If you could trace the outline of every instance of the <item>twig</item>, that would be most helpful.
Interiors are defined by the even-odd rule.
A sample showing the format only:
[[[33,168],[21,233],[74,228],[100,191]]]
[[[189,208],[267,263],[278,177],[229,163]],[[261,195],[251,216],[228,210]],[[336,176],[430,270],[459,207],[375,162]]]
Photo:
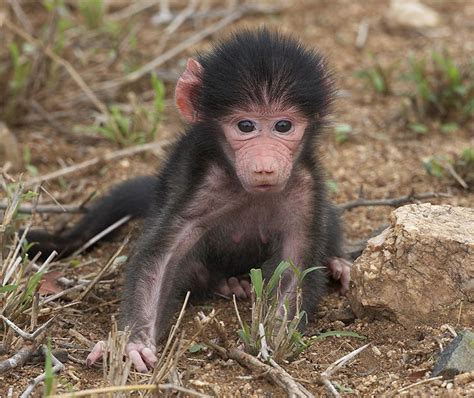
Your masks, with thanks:
[[[170,384],[150,384],[146,385],[134,385],[118,386],[98,388],[80,391],[58,395],[53,395],[49,398],[74,398],[79,397],[94,396],[98,394],[109,394],[115,392],[149,391],[151,392],[159,390],[170,391],[175,391],[182,392],[191,396],[202,398],[212,398],[208,395],[206,395],[193,390],[178,386]]]
[[[447,324],[446,324],[442,326],[444,327],[442,328],[445,328],[450,332],[453,337],[457,337],[458,335],[458,334],[451,325]]]
[[[73,337],[81,343],[88,348],[92,348],[94,345],[94,343],[90,340],[74,329],[69,329],[68,334]]]
[[[172,363],[173,359],[178,360],[182,356],[184,352],[179,346],[183,336],[177,339],[176,336],[184,316],[186,307],[190,297],[190,291],[188,291],[186,295],[182,306],[176,322],[171,329],[164,347],[161,354],[159,361],[155,364],[155,368],[152,377],[151,381],[160,383],[162,379],[168,375],[173,367]]]
[[[30,214],[35,213],[46,214],[46,213],[50,214],[73,213],[84,213],[88,211],[84,206],[70,205],[61,205],[61,207],[54,205],[38,205],[36,206],[28,204],[23,204],[18,207],[17,210],[18,213],[23,213]],[[4,210],[8,207],[8,203],[4,202],[0,202],[0,210]]]
[[[0,315],[1,319],[9,325],[15,333],[16,333],[25,340],[25,345],[11,357],[0,362],[0,374],[4,373],[22,365],[33,355],[37,348],[43,341],[46,336],[46,329],[51,323],[54,317],[49,320],[34,332],[30,334],[24,331],[12,322],[2,315]]]
[[[193,13],[194,14],[189,15],[187,19],[195,21],[199,21],[204,19],[208,19],[221,18],[227,15],[232,11],[233,7],[219,7],[221,8],[213,7],[210,10],[208,6],[204,10],[200,10]],[[261,5],[251,5],[250,8],[249,13],[258,13],[269,14],[276,13],[281,11],[282,7],[278,6],[271,6],[265,5],[259,4]],[[158,25],[162,23],[161,19],[157,18],[157,23],[155,20],[155,16],[151,18],[151,23]],[[175,14],[172,11],[171,16],[175,18]],[[160,14],[156,15],[158,17]],[[249,7],[249,5],[246,6]]]
[[[464,189],[468,189],[470,187],[469,186],[464,180],[456,171],[452,165],[447,162],[443,162],[443,165],[452,176]]]
[[[278,364],[271,358],[269,360],[270,365],[274,368],[278,370],[284,375],[294,382],[295,383],[297,383],[297,387],[300,391],[306,395],[306,396],[311,397],[313,396],[305,387],[298,383],[297,382],[295,378],[294,378],[283,368]]]
[[[346,211],[352,209],[356,207],[369,206],[386,206],[397,207],[407,203],[415,202],[420,200],[424,200],[432,198],[439,198],[441,197],[446,198],[452,196],[446,193],[427,192],[420,194],[411,194],[403,196],[396,198],[378,199],[368,200],[370,199],[359,198],[355,200],[340,204],[337,207],[340,212]]]
[[[367,348],[370,344],[371,343],[369,343],[365,345],[340,358],[329,366],[321,375],[325,377],[329,377],[332,375],[349,361],[359,354],[361,352]]]
[[[37,385],[42,382],[46,379],[46,372],[44,372],[35,378],[30,380],[27,387],[20,397],[21,398],[28,398],[34,390]],[[46,346],[42,345],[41,349],[44,356],[50,355],[53,365],[52,369],[52,373],[55,374],[59,372],[64,368],[64,364],[55,357],[52,353],[48,353],[48,350]]]
[[[295,397],[308,398],[314,396],[282,368],[273,361],[272,366],[261,361],[257,358],[237,348],[228,348],[228,337],[224,328],[214,316],[205,317],[204,314],[197,314],[200,316],[196,320],[202,328],[206,324],[211,323],[217,333],[225,346],[221,346],[212,342],[207,339],[206,344],[217,353],[224,358],[234,360],[244,367],[249,369],[254,372],[259,374],[278,385],[286,391],[289,397]]]
[[[296,381],[286,372],[282,372],[281,367],[276,368],[272,366],[265,364],[255,357],[240,350],[235,348],[227,351],[227,357],[234,360],[244,367],[248,368],[253,371],[263,374],[267,378],[284,389],[290,397],[305,397],[303,398],[313,397],[313,395],[306,390],[301,384]]]
[[[126,223],[132,218],[128,215],[123,217],[96,235],[88,241],[77,250],[70,256],[74,257],[77,256],[84,251],[115,230]]]
[[[117,160],[129,156],[151,150],[162,150],[164,146],[168,145],[171,141],[169,140],[161,140],[163,141],[154,142],[130,147],[100,156],[92,158],[81,163],[69,166],[47,174],[33,178],[25,182],[25,187],[28,187],[58,178],[68,174],[79,172],[103,162],[107,162]]]
[[[370,343],[365,345],[340,358],[330,365],[326,370],[321,373],[320,378],[320,382],[325,385],[335,398],[339,398],[340,396],[336,389],[330,380],[330,377],[338,370],[370,345]]]
[[[119,88],[123,85],[133,83],[182,52],[193,45],[198,43],[207,37],[217,32],[241,17],[243,14],[241,9],[230,14],[216,23],[195,34],[171,49],[161,54],[135,71],[127,75],[98,85],[93,87],[95,91],[106,91]]]
[[[5,373],[13,369],[21,366],[28,361],[31,356],[36,350],[40,342],[37,343],[31,343],[27,344],[17,351],[13,356],[2,361],[0,361],[0,374]],[[45,335],[41,337],[45,338]]]
[[[163,53],[133,72],[123,77],[104,82],[92,87],[95,92],[117,89],[123,85],[132,83],[136,81],[173,58],[182,52],[229,25],[243,16],[250,13],[269,12],[276,12],[279,8],[259,5],[245,5],[224,16],[222,19],[188,38],[174,47]]]
[[[154,15],[152,18],[152,22],[156,25],[163,23],[167,23],[173,19],[173,16],[170,10],[169,4],[169,0],[161,0],[160,3],[160,8],[159,13]]]
[[[171,22],[164,31],[163,35],[161,37],[156,49],[156,53],[161,53],[164,49],[169,39],[180,26],[185,22],[187,18],[195,13],[197,2],[197,0],[189,0],[187,7],[185,8],[173,18]]]
[[[118,21],[132,17],[132,16],[158,4],[162,0],[141,0],[143,1],[133,2],[128,6],[108,15],[106,19],[110,21]]]
[[[66,295],[77,290],[83,289],[83,288],[87,286],[90,282],[83,282],[70,288],[64,290],[53,295],[41,299],[40,304],[39,302],[40,307],[45,305],[46,304]],[[27,313],[30,311],[28,310],[25,312]]]
[[[0,315],[0,318],[16,333],[25,340],[28,341],[35,341],[40,334],[41,333],[50,325],[55,318],[56,317],[51,318],[36,330],[32,333],[29,333],[24,331],[19,327],[3,315]]]
[[[435,380],[439,380],[443,378],[443,376],[435,376],[437,377],[432,377],[428,379],[422,380],[409,385],[398,390],[397,389],[397,393],[400,393],[405,391],[411,388],[419,385],[428,383]]]
[[[108,115],[107,107],[101,102],[70,63],[53,52],[49,47],[45,47],[41,42],[13,23],[5,18],[3,22],[7,28],[31,44],[39,48],[51,59],[55,62],[64,67],[71,77],[82,90],[98,110],[103,114]]]

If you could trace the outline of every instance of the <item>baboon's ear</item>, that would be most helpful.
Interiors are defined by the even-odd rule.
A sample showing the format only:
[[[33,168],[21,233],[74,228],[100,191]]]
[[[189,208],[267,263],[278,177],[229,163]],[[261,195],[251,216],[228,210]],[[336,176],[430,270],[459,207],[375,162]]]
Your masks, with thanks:
[[[178,109],[183,118],[189,123],[194,123],[199,120],[199,116],[195,106],[197,93],[202,83],[202,76],[203,68],[199,62],[191,58],[188,60],[186,68],[178,80],[175,91],[175,102]]]

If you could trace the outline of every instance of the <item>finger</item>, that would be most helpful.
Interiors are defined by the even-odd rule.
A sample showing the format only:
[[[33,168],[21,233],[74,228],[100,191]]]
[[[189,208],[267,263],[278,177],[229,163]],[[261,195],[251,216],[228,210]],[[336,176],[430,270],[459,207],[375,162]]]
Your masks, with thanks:
[[[140,353],[136,350],[133,350],[129,351],[128,355],[137,371],[143,373],[147,373],[148,369],[141,357]]]
[[[345,267],[342,273],[340,281],[341,285],[340,292],[341,295],[346,295],[349,290],[350,276],[350,269],[347,267]]]
[[[96,361],[102,357],[104,349],[104,341],[100,341],[96,343],[91,351],[88,355],[86,359],[86,365],[89,366],[93,365]]]
[[[220,283],[217,288],[218,293],[219,293],[230,298],[232,294],[231,290],[228,284],[226,279],[223,279]]]
[[[327,266],[330,270],[331,278],[335,280],[339,280],[341,276],[342,268],[342,264],[339,260],[339,258],[332,258],[328,260]]]
[[[332,271],[332,275],[331,275],[334,280],[340,280],[342,272],[340,268],[334,268]]]
[[[341,259],[341,263],[342,273],[340,281],[341,285],[340,292],[341,295],[346,295],[349,290],[350,279],[350,275],[352,264],[351,262],[344,259]]]
[[[250,299],[251,295],[251,286],[250,282],[244,279],[240,281],[240,284],[244,291],[247,299]]]
[[[157,360],[157,358],[153,351],[150,348],[146,347],[141,351],[141,356],[146,363],[147,364],[152,367],[153,367]]]
[[[245,293],[240,284],[238,279],[234,277],[232,277],[228,279],[228,283],[230,288],[231,289],[233,294],[235,295],[237,299],[245,299]]]

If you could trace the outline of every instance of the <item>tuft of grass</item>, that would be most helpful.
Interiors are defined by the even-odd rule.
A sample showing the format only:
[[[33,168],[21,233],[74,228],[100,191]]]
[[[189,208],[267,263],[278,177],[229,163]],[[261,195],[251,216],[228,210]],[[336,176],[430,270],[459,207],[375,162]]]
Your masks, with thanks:
[[[96,29],[100,28],[103,24],[105,12],[105,2],[102,0],[79,0],[78,5],[78,9],[84,20],[86,26],[90,29]]]
[[[409,130],[418,135],[423,135],[433,130],[430,126],[435,121],[438,130],[444,133],[450,133],[457,130],[462,125],[474,119],[474,58],[469,63],[457,61],[446,52],[434,52],[428,57],[409,56],[406,74],[396,76],[396,80],[403,80],[409,84],[405,92],[395,92],[393,85],[395,81],[394,73],[399,63],[384,68],[377,59],[372,56],[372,65],[366,69],[357,72],[356,76],[364,81],[377,93],[381,95],[395,95],[405,97],[406,105],[402,112]]]
[[[51,44],[51,47],[54,52],[59,55],[67,45],[67,41],[66,32],[71,28],[75,27],[76,24],[68,6],[64,2],[64,0],[43,0],[42,3],[43,7],[47,10],[50,15],[57,14],[58,17],[57,22],[57,26],[55,26],[55,31],[54,40]],[[52,64],[53,74],[56,75],[59,68],[58,64]],[[56,81],[57,77],[58,76],[54,76]]]
[[[8,51],[0,61],[0,107],[0,118],[8,125],[19,124],[24,117],[31,109],[30,100],[38,97],[39,93],[44,89],[54,90],[60,76],[58,72],[60,67],[54,62],[45,61],[40,49],[35,45],[27,41],[22,41],[15,37],[2,44]],[[63,0],[43,0],[41,3],[50,16],[47,20],[38,30],[39,40],[46,46],[50,47],[56,54],[60,54],[65,46],[65,31],[73,25]],[[52,18],[56,13],[59,18]]]
[[[132,363],[129,357],[127,357],[124,363],[123,354],[130,335],[130,331],[119,331],[114,319],[112,323],[112,328],[108,335],[108,339],[104,346],[103,363],[103,378],[106,386],[121,386],[126,384],[129,377]]]
[[[356,73],[356,77],[364,81],[368,87],[370,87],[378,94],[386,96],[391,95],[393,91],[392,90],[391,83],[393,79],[393,75],[396,68],[395,64],[387,67],[383,66],[374,56],[371,56],[372,60],[372,65],[364,70],[361,70]]]
[[[431,156],[433,157],[428,157],[423,159],[422,162],[424,168],[426,172],[430,175],[435,177],[440,178],[444,177],[444,168],[443,164],[445,163],[445,159],[442,159],[438,156]]]
[[[317,267],[310,268],[302,272],[292,264],[286,261],[279,264],[268,282],[264,282],[261,269],[251,269],[250,274],[252,286],[252,298],[251,321],[249,325],[241,319],[234,297],[234,302],[237,315],[241,328],[237,333],[244,345],[246,351],[255,356],[259,357],[265,361],[272,359],[277,362],[284,360],[293,360],[302,352],[308,348],[311,343],[310,339],[305,338],[299,330],[299,326],[307,322],[307,314],[301,310],[302,299],[301,284],[305,276],[310,272],[314,271]],[[293,316],[288,302],[284,303],[283,315],[278,307],[280,295],[280,283],[282,276],[285,271],[296,273],[298,280],[296,305]]]
[[[453,167],[459,176],[467,185],[467,189],[474,190],[474,147],[468,147],[463,150],[454,158],[453,163]]]
[[[155,75],[152,75],[151,84],[154,95],[152,106],[147,106],[138,102],[136,96],[132,93],[129,94],[129,106],[127,111],[117,105],[109,106],[110,116],[102,126],[94,126],[92,130],[122,147],[144,143],[152,141],[156,138],[158,128],[162,119],[164,107],[165,90],[164,85]]]
[[[461,65],[445,53],[433,52],[430,58],[426,59],[410,56],[409,61],[409,69],[405,78],[412,83],[412,87],[408,95],[417,123],[422,123],[427,120],[435,120],[441,122],[443,131],[447,132],[457,129],[457,125],[466,122],[474,117],[474,61],[469,65]]]
[[[430,175],[440,179],[448,179],[460,185],[465,189],[472,190],[474,189],[474,147],[469,147],[464,149],[459,153],[451,157],[438,155],[429,157],[422,160],[423,165],[427,173]]]
[[[335,139],[337,143],[343,143],[349,140],[350,134],[354,133],[353,132],[353,129],[351,125],[346,123],[338,123],[334,128],[335,135]]]
[[[0,110],[0,119],[3,119],[8,125],[15,121],[19,108],[23,109],[24,96],[30,79],[32,68],[32,56],[33,49],[25,43],[20,43],[13,41],[8,45],[9,53],[9,58],[0,67],[0,80],[6,82],[3,88],[3,97],[0,101]]]
[[[48,338],[47,348],[45,358],[45,368],[44,391],[44,396],[47,397],[53,395],[55,392],[56,380],[55,375],[53,370],[52,357],[51,340],[52,339]]]
[[[25,167],[25,168],[31,176],[32,177],[38,176],[39,173],[37,168],[31,161],[31,150],[28,145],[27,147],[26,144],[23,148],[23,160]]]
[[[37,197],[37,192],[23,192],[22,183],[5,185],[5,190],[7,194],[8,205],[3,214],[3,218],[0,227],[0,313],[20,326],[28,321],[29,317],[25,314],[31,307],[42,277],[49,265],[49,260],[36,270],[33,266],[35,259],[29,259],[27,253],[31,243],[26,242],[25,237],[29,227],[27,226],[20,237],[18,234],[19,224],[22,220],[17,211],[23,200],[31,201]]]
[[[329,192],[337,194],[340,191],[339,186],[337,181],[332,179],[326,179],[326,187],[328,188]]]

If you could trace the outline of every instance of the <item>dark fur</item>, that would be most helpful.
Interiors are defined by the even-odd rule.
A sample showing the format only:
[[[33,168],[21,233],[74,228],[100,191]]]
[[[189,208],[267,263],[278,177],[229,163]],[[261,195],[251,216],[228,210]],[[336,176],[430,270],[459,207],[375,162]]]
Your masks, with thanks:
[[[323,117],[327,114],[332,97],[332,83],[322,57],[317,53],[307,50],[297,41],[288,36],[263,29],[257,32],[247,31],[240,32],[227,41],[221,43],[211,52],[199,57],[199,61],[204,68],[203,84],[196,96],[195,107],[206,120],[225,117],[237,108],[245,108],[251,103],[265,104],[265,99],[262,94],[266,91],[269,95],[269,102],[275,102],[281,100],[290,106],[296,105],[309,120]]]
[[[232,165],[224,153],[222,144],[223,134],[217,122],[237,108],[245,108],[248,103],[265,103],[262,87],[266,88],[271,100],[283,99],[286,104],[295,106],[311,121],[305,135],[302,149],[293,171],[306,170],[311,174],[314,186],[313,195],[315,206],[311,215],[312,223],[304,264],[309,267],[323,265],[328,257],[342,257],[340,225],[337,214],[327,200],[322,168],[315,154],[314,145],[323,125],[322,117],[326,115],[331,101],[332,85],[321,57],[315,53],[304,49],[298,42],[276,33],[261,30],[255,33],[243,31],[217,46],[211,53],[198,57],[204,69],[202,87],[196,87],[193,98],[200,115],[200,122],[190,127],[177,143],[157,179],[146,177],[129,181],[112,190],[110,194],[97,202],[79,224],[57,238],[32,232],[27,239],[40,242],[35,250],[49,251],[53,248],[65,254],[69,253],[100,231],[127,214],[139,217],[148,214],[128,266],[122,308],[122,325],[136,327],[133,336],[141,332],[141,302],[136,297],[139,286],[146,284],[157,258],[163,255],[178,230],[183,210],[190,202],[212,166],[224,171],[236,192],[243,191]],[[222,278],[248,272],[253,267],[262,265],[267,276],[281,260],[281,238],[275,235],[267,245],[256,241],[248,242],[237,250],[229,248],[225,240],[220,237],[218,226],[207,232],[180,263],[178,272],[169,272],[167,282],[169,292],[156,319],[158,327],[157,338],[161,337],[168,327],[170,318],[182,296],[188,289],[195,293],[212,290],[216,283]],[[323,271],[309,273],[304,286],[304,309],[312,315],[319,298],[325,290],[326,277]],[[288,185],[300,183],[292,177]],[[200,265],[204,264],[208,274]]]

